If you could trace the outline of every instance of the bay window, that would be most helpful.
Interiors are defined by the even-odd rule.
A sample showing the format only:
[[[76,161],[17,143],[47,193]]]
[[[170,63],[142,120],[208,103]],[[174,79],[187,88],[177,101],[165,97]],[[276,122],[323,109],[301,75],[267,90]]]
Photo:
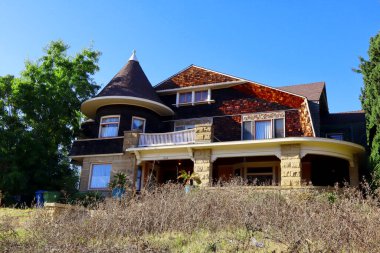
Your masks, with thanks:
[[[269,119],[261,120],[263,119],[253,120],[243,121],[242,126],[242,140],[258,140],[274,138],[284,138],[285,136],[284,122],[284,118],[277,118],[273,119]]]
[[[103,116],[105,117],[101,117],[100,123],[99,136],[100,138],[113,137],[118,136],[118,132],[119,126],[120,117],[118,116]]]
[[[93,164],[91,169],[91,173],[90,184],[89,189],[107,189],[110,181],[111,168],[111,164]]]

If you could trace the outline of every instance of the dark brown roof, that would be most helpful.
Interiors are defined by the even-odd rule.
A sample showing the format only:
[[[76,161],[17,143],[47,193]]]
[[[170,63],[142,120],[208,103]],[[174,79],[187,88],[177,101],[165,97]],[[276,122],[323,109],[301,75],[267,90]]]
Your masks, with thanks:
[[[227,82],[233,81],[237,81],[242,80],[225,74],[214,71],[209,70],[195,65],[190,65],[189,67],[183,70],[160,83],[155,86],[155,90],[163,90],[179,88],[201,85],[209,84]]]
[[[314,82],[316,83],[302,84],[287,86],[278,87],[278,89],[279,89],[292,93],[300,95],[305,97],[309,100],[315,101],[319,101],[325,86],[325,82]]]
[[[127,64],[121,69],[103,89],[96,97],[113,96],[129,96],[146,99],[160,103],[162,103],[142,69],[138,61],[133,60],[129,60]]]

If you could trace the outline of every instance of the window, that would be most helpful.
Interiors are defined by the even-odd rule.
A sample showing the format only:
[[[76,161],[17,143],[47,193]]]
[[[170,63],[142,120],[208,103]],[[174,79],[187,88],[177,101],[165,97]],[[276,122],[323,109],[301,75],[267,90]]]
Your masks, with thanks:
[[[207,103],[213,102],[211,99],[211,90],[209,89],[207,90],[193,91],[189,92],[177,93],[176,106],[183,105],[187,105],[191,104],[202,103],[209,102]]]
[[[131,130],[135,130],[143,132],[145,132],[145,119],[143,118],[136,117],[132,117],[132,123]]]
[[[192,92],[187,92],[189,93],[179,93],[179,103],[181,104],[188,103],[192,103]]]
[[[104,116],[106,117],[101,117],[100,126],[99,137],[102,138],[109,137],[113,137],[118,136],[119,123],[120,117],[118,116]]]
[[[243,140],[251,140],[253,139],[252,132],[252,121],[245,121],[247,122],[243,122]]]
[[[284,126],[284,119],[282,118],[280,119],[275,119],[274,122],[274,137],[277,138],[284,138],[285,136],[284,129],[285,131]]]
[[[242,140],[254,140],[252,139],[258,140],[274,138],[285,138],[285,129],[284,125],[285,119],[283,118],[275,118],[277,119],[261,120],[255,120],[243,121],[242,126]]]
[[[89,189],[104,189],[108,188],[108,185],[110,181],[111,165],[112,164],[93,164],[92,167],[91,172],[90,185]]]
[[[246,171],[246,176],[248,184],[259,185],[270,185],[272,184],[273,176],[273,168],[271,167],[254,167],[252,168],[247,168]]]
[[[181,125],[179,126],[175,126],[174,132],[175,131],[180,131],[184,130],[193,129],[195,128],[195,125]]]
[[[136,190],[137,191],[139,192],[141,190],[142,172],[142,167],[140,166],[139,165],[137,169],[136,180],[135,184]]]
[[[272,128],[270,119],[266,121],[255,121],[255,139],[257,140],[264,139],[268,139],[272,137],[271,132]]]
[[[343,133],[330,133],[326,135],[327,137],[328,138],[338,140],[344,140],[343,135]]]
[[[208,91],[206,90],[204,91],[196,91],[195,94],[194,102],[196,102],[207,101],[208,99]]]

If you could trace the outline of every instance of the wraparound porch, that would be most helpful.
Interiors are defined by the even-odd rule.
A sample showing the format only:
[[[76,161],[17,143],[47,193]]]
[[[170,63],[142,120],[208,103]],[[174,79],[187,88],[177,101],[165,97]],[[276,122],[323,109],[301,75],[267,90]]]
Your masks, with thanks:
[[[241,141],[182,145],[158,147],[130,148],[126,151],[134,154],[142,174],[142,185],[146,180],[148,174],[156,173],[157,183],[164,183],[168,181],[175,181],[179,170],[184,169],[194,171],[201,177],[203,186],[210,186],[217,181],[227,181],[234,176],[239,176],[245,179],[250,183],[280,186],[298,187],[302,185],[316,185],[325,186],[346,182],[353,186],[359,185],[359,166],[365,149],[359,145],[353,143],[322,138],[300,137],[276,139],[249,141]],[[145,168],[151,168],[154,163],[156,172]]]

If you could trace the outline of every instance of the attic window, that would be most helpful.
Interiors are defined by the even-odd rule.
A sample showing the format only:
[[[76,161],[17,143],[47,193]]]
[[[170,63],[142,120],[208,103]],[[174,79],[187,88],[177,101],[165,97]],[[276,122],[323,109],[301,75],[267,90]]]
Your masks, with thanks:
[[[213,102],[211,99],[211,89],[207,89],[209,90],[204,90],[185,92],[179,92],[177,93],[176,104],[175,104],[178,108],[178,106],[187,105],[192,105],[202,103],[208,103]]]

